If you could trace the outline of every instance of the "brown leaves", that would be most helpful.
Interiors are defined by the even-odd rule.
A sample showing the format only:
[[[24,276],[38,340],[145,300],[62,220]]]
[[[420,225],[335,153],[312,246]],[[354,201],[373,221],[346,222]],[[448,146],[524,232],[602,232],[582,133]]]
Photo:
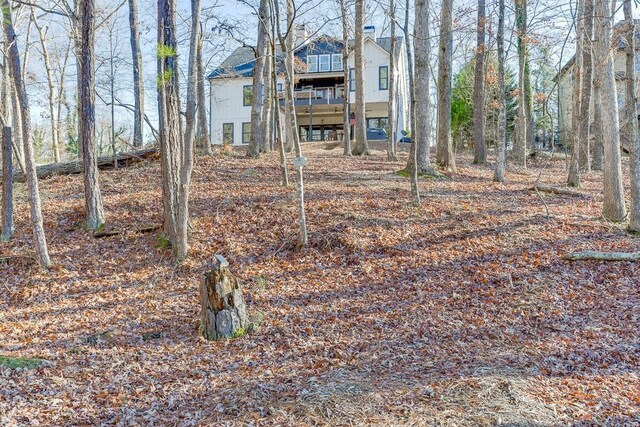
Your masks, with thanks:
[[[470,158],[459,159],[459,172],[447,180],[421,180],[424,203],[420,209],[408,207],[408,182],[394,174],[404,163],[384,163],[384,147],[375,145],[373,158],[347,158],[308,144],[307,210],[311,246],[296,249],[297,223],[294,189],[280,188],[275,153],[256,161],[241,157],[199,158],[194,172],[191,205],[191,252],[187,262],[176,268],[168,251],[158,245],[156,233],[128,233],[96,239],[76,224],[82,211],[81,177],[59,177],[43,182],[45,217],[56,218],[58,227],[46,226],[56,270],[45,274],[22,264],[0,264],[0,354],[48,359],[52,364],[27,372],[0,369],[0,425],[26,424],[32,419],[48,425],[82,424],[197,425],[389,425],[535,423],[546,425],[586,422],[619,425],[639,417],[640,398],[637,368],[640,364],[637,271],[635,264],[562,263],[557,254],[579,250],[638,251],[640,244],[616,226],[598,220],[601,176],[587,176],[583,188],[592,197],[581,200],[561,195],[544,196],[553,216],[548,220],[538,199],[527,191],[539,173],[513,174],[505,185],[491,185],[491,169],[469,165]],[[222,253],[230,262],[231,271],[242,280],[249,308],[264,314],[263,328],[258,333],[215,344],[198,339],[198,286],[215,253]],[[110,188],[104,195],[108,226],[121,231],[161,222],[159,167],[156,163],[104,173]],[[16,240],[0,247],[1,256],[25,256],[31,238],[25,200],[17,205]],[[563,162],[554,162],[544,173],[551,184],[564,182]]]

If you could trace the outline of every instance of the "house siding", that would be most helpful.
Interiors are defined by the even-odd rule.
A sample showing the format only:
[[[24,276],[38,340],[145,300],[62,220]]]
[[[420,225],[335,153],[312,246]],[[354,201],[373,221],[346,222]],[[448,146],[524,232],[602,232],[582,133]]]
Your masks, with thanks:
[[[243,106],[243,86],[252,84],[252,77],[222,77],[214,72],[210,80],[211,106],[210,123],[212,144],[223,144],[223,123],[230,123],[234,124],[233,145],[242,145],[242,123],[251,121],[251,106]],[[365,101],[367,105],[367,118],[388,117],[388,89],[379,89],[379,71],[382,66],[389,66],[389,53],[370,38],[365,39]],[[405,59],[403,43],[398,43],[396,65],[397,103],[396,112],[396,139],[401,138],[401,131],[406,129],[406,112],[408,108]],[[341,104],[330,101],[339,110],[330,115],[320,107],[314,113],[313,126],[334,125],[341,126],[343,122]],[[326,53],[325,51],[336,53],[340,52],[342,45],[337,49],[335,43],[310,43],[297,52],[296,56],[300,59],[306,58],[307,53],[312,54]],[[299,126],[309,125],[309,113],[299,107],[297,114]],[[324,72],[303,74],[306,79],[323,78]],[[347,66],[353,67],[355,55],[351,52]],[[355,102],[355,92],[348,92],[350,105]],[[285,83],[279,78],[278,83]]]
[[[572,139],[572,116],[573,112],[572,93],[573,71],[573,64],[560,77],[558,81],[559,91],[559,121],[558,126],[560,142],[565,145],[571,145]],[[614,68],[616,75],[616,92],[618,100],[618,107],[624,106],[625,94],[625,81],[623,75],[626,70],[626,55],[623,51],[619,50],[614,53]],[[595,96],[591,100],[592,105],[590,118],[592,121],[595,102]],[[636,79],[636,88],[640,91],[640,73],[638,73]],[[620,116],[621,124],[624,119],[623,113]],[[640,56],[640,50],[635,54]]]

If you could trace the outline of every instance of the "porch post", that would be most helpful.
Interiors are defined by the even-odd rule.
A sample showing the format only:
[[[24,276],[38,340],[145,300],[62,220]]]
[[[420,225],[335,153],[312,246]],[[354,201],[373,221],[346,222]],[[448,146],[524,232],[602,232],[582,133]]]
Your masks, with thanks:
[[[309,124],[308,139],[307,137],[308,142],[314,141],[313,140],[313,117],[312,106],[313,108],[312,99],[313,88],[309,88],[309,115],[310,113],[309,120]]]

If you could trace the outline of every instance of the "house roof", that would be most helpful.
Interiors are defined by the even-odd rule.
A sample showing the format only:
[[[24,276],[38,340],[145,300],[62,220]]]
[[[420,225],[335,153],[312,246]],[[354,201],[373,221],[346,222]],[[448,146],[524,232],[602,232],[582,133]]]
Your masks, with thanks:
[[[616,45],[618,50],[622,50],[626,48],[626,43],[625,36],[622,32],[624,28],[625,21],[623,20],[615,24],[613,28],[613,34],[614,44]],[[566,63],[561,69],[559,73],[554,77],[553,81],[557,80],[561,77],[572,67],[575,62],[575,55],[573,55]],[[640,50],[640,19],[634,19],[635,25],[635,32],[634,37],[636,45],[636,50]]]
[[[252,77],[253,73],[253,67],[255,60],[255,47],[245,45],[237,48],[215,69],[208,74],[207,78],[212,79],[216,78],[241,77]],[[308,43],[295,49],[298,52],[306,48],[313,43],[321,43],[331,39],[342,46],[342,41],[327,35],[321,35],[314,38]],[[375,40],[372,39],[376,44],[389,53],[391,49],[391,37],[380,37]],[[403,45],[403,36],[396,36],[396,54],[400,55],[401,48],[398,47]],[[349,46],[352,47],[354,43],[353,40],[349,40]],[[275,54],[278,56],[279,52]]]

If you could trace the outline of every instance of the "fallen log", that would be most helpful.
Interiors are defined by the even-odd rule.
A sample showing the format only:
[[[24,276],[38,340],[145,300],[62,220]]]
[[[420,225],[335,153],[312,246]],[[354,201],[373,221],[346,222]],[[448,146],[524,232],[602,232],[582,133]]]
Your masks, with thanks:
[[[146,148],[146,149],[122,153],[116,155],[102,156],[98,158],[98,168],[103,169],[110,169],[114,167],[114,163],[117,162],[118,166],[125,167],[153,157],[158,153],[157,147]],[[38,179],[46,179],[54,176],[76,174],[82,173],[83,169],[83,165],[81,160],[49,164],[37,166],[36,170]],[[14,182],[25,182],[25,174],[21,171],[17,171],[13,177]]]
[[[108,230],[96,231],[92,234],[94,238],[100,238],[113,236],[123,234],[128,232],[135,233],[146,233],[151,232],[157,230],[161,228],[161,224],[153,224],[148,226],[138,228],[131,230],[126,229],[120,230]]]
[[[543,185],[538,184],[531,188],[530,187],[530,191],[537,191],[550,193],[554,194],[565,195],[575,197],[589,197],[586,193],[581,192],[564,188],[551,186]]]
[[[640,260],[640,252],[624,253],[626,252],[609,252],[587,251],[575,252],[566,254],[561,257],[561,259],[569,261],[598,260],[596,261],[636,261]]]

